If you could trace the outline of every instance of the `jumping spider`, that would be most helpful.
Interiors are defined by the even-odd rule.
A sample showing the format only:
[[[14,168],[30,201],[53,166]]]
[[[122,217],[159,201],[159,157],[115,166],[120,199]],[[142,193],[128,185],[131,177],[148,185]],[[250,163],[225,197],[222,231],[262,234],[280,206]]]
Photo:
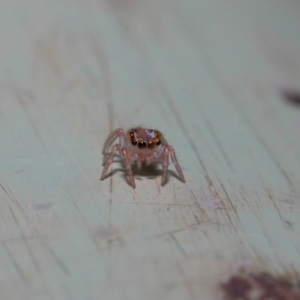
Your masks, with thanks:
[[[164,137],[159,131],[140,127],[136,127],[131,129],[126,133],[120,128],[113,131],[108,137],[104,145],[103,156],[103,171],[101,176],[101,180],[105,179],[109,167],[112,162],[115,155],[118,152],[121,157],[129,178],[130,184],[135,188],[135,183],[131,168],[131,164],[136,161],[138,169],[143,162],[147,165],[153,162],[162,162],[163,170],[161,183],[162,187],[166,182],[168,165],[170,156],[175,166],[181,181],[185,183],[185,179],[176,157],[175,152],[172,146],[168,145]],[[110,152],[109,151],[110,147],[118,137],[119,142],[113,146]]]

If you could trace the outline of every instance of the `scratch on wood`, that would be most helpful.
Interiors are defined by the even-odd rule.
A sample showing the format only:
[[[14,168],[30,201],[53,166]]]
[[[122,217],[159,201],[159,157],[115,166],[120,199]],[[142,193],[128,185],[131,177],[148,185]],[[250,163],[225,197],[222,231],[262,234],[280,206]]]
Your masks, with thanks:
[[[279,216],[282,220],[284,219],[281,213],[279,208],[278,207],[271,194],[269,190],[268,192],[268,196],[276,210]]]
[[[206,125],[218,148],[221,152],[229,168],[232,172],[236,172],[235,171],[229,159],[227,154],[224,149],[222,144],[219,139],[211,123],[205,115],[206,114],[202,114],[202,118],[203,118]]]
[[[10,200],[15,204],[17,203],[15,201],[11,196],[6,190],[2,184],[0,182],[0,185],[3,190]]]
[[[103,71],[103,75],[102,77],[107,107],[109,122],[108,127],[109,125],[109,131],[112,132],[114,124],[114,112],[112,98],[111,81],[110,77],[110,73],[108,64],[108,60],[106,59],[106,55],[102,46],[101,48],[96,41],[95,37],[91,36],[92,46],[93,49],[96,55],[95,56],[99,61],[99,66]],[[110,176],[110,190],[109,207],[108,229],[111,230],[111,219],[112,211],[111,213],[113,198],[112,199],[113,191],[113,176]],[[111,249],[111,239],[110,241],[109,239],[108,244],[109,249]],[[112,165],[110,168],[112,169]]]
[[[38,262],[37,261],[31,249],[28,244],[28,242],[25,238],[24,234],[16,217],[11,208],[9,207],[10,212],[18,228],[23,240],[30,257],[37,272],[38,271],[40,274],[41,270],[41,269]]]
[[[187,256],[185,251],[183,247],[182,247],[178,241],[174,236],[173,234],[169,234],[169,235],[173,241],[180,253],[186,257]]]
[[[106,102],[108,110],[109,122],[109,128],[111,132],[113,129],[113,118],[114,114],[113,113],[112,98],[111,79],[108,62],[107,56],[103,48],[104,47],[99,46],[97,42],[100,38],[95,38],[92,34],[90,37],[92,48],[94,50],[95,58],[97,58],[99,62],[99,69],[103,71],[103,77],[102,75],[104,94],[105,94]]]
[[[102,250],[99,245],[97,240],[95,239],[94,234],[91,229],[87,221],[81,212],[81,211],[78,206],[73,196],[68,188],[67,187],[67,191],[69,195],[74,206],[79,214],[79,215],[81,219],[85,225],[85,226],[88,231],[91,238],[99,253],[102,253]]]
[[[27,106],[23,98],[22,92],[16,86],[12,86],[12,91],[16,98],[19,104],[25,113],[34,132],[41,144],[47,154],[49,155],[49,153],[45,143],[44,142],[40,133],[28,110]]]
[[[12,254],[9,250],[5,242],[2,241],[1,243],[6,252],[10,259],[10,260],[12,263],[19,276],[23,282],[25,284],[30,286],[30,283],[28,279],[23,271]]]
[[[286,180],[288,184],[292,187],[294,187],[294,185],[292,181],[280,163],[277,158],[271,150],[267,143],[265,139],[263,139],[261,135],[255,126],[254,126],[249,117],[244,110],[232,91],[228,84],[223,81],[222,84],[220,82],[220,87],[221,87],[228,100],[233,104],[234,104],[234,108],[238,111],[243,118],[244,121],[248,126],[253,133],[256,138],[265,151],[266,151],[277,167]]]
[[[159,89],[169,105],[170,108],[175,117],[180,125],[182,130],[184,130],[185,134],[188,134],[189,131],[182,119],[179,113],[175,107],[171,96],[163,80],[160,80],[159,83]],[[189,138],[188,141],[188,142],[193,150],[197,158],[197,159],[205,173],[208,174],[205,166],[200,156],[199,156],[197,148],[194,142],[193,143],[193,139]]]
[[[201,219],[206,220],[206,222],[209,218],[209,217],[206,211],[201,206],[197,205],[197,206],[200,211],[201,215]],[[195,204],[197,204],[197,199],[198,199],[194,193],[192,189],[190,189],[190,192],[193,198],[194,198]]]
[[[51,255],[53,257],[57,264],[61,269],[65,275],[69,275],[70,273],[69,269],[68,268],[63,261],[64,260],[61,260],[51,247],[42,239],[40,241]]]
[[[239,225],[239,228],[243,228],[243,226],[238,213],[237,210],[236,206],[233,203],[227,192],[227,190],[226,190],[224,185],[221,182],[220,184],[226,196],[226,198],[231,208],[235,215],[235,219],[236,219]]]
[[[227,191],[222,183],[220,183],[221,186],[226,196],[226,198],[228,201],[232,210],[233,210],[237,217],[238,217],[237,213],[237,209],[236,208],[233,204],[233,203],[228,194]]]
[[[183,232],[189,230],[195,230],[201,226],[207,224],[207,223],[201,221],[198,223],[191,224],[182,228],[175,229],[170,231],[163,232],[159,234],[148,236],[147,239],[153,239],[162,238],[171,234],[173,235],[177,233]],[[214,225],[217,227],[220,225],[224,227],[227,226],[228,228],[228,224],[223,223],[223,224],[220,223],[211,219],[209,222],[210,225]]]
[[[185,223],[186,227],[188,231],[188,233],[193,244],[196,249],[199,250],[198,247],[198,243],[195,242],[195,240],[194,236],[190,230],[189,229],[189,225],[190,225],[186,218],[182,209],[182,207],[179,207],[180,212]],[[173,188],[174,202],[178,202],[176,193],[175,184],[173,184]]]

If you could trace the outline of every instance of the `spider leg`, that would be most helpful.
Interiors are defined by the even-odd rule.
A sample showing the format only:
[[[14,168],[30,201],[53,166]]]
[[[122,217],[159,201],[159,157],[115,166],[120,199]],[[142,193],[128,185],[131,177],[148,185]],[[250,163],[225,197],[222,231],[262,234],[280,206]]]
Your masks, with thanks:
[[[119,138],[119,144],[123,147],[125,147],[125,134],[123,130],[119,128],[115,130],[108,136],[104,145],[103,152],[103,166],[106,165],[108,159],[109,153],[109,148],[114,141],[118,138]]]
[[[165,145],[163,151],[163,157],[162,161],[163,169],[162,175],[161,186],[163,186],[165,184],[167,176],[167,172],[169,163],[169,154],[168,149]]]
[[[123,160],[124,165],[131,184],[134,188],[136,187],[134,179],[131,168],[131,163],[129,159],[128,158],[127,152],[126,148],[123,148],[119,150],[119,152]]]
[[[109,156],[106,160],[102,174],[100,180],[104,180],[109,167],[113,160],[113,159],[117,152],[119,152],[125,166],[126,171],[129,178],[129,180],[132,186],[135,187],[135,183],[134,178],[132,173],[130,161],[128,160],[126,148],[122,147],[120,144],[116,144],[112,149],[112,150]]]
[[[109,156],[105,161],[103,170],[100,180],[103,180],[105,177],[108,169],[113,160],[113,159],[116,154],[116,153],[119,149],[120,145],[118,144],[113,147],[111,152]]]
[[[169,156],[170,156],[172,161],[174,164],[177,171],[179,175],[180,180],[185,183],[185,179],[183,173],[176,157],[174,149],[169,145],[165,145],[163,151],[163,160],[162,158],[163,169],[161,185],[163,186],[165,184],[167,176],[167,172],[169,163]]]
[[[176,169],[179,175],[180,179],[182,182],[186,182],[182,171],[177,159],[176,154],[175,156],[175,152],[172,146],[168,146],[170,155],[173,163],[174,163]]]

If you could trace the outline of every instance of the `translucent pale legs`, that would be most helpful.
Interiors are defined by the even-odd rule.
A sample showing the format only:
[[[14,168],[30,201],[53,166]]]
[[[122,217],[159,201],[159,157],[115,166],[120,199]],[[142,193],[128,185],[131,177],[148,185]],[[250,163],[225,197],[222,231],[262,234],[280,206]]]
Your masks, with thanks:
[[[185,179],[176,157],[175,152],[172,146],[168,145],[166,141],[160,132],[155,130],[139,127],[128,130],[127,134],[121,129],[116,129],[109,135],[104,145],[103,156],[103,171],[101,176],[101,180],[105,179],[109,167],[112,162],[115,155],[119,153],[125,167],[131,185],[135,188],[135,183],[131,168],[131,163],[136,162],[138,167],[140,167],[141,163],[149,164],[153,162],[162,162],[163,170],[162,175],[161,186],[165,184],[167,177],[167,173],[169,162],[169,157],[170,157],[175,166],[181,181],[185,183]],[[117,138],[120,141],[111,148],[112,145]]]

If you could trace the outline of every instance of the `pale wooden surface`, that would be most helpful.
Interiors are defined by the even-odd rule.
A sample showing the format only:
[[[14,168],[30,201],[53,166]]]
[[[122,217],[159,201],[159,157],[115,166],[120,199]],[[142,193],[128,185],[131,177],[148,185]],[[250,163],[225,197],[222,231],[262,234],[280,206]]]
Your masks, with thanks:
[[[144,0],[52,1],[7,0],[0,3],[0,135],[1,139],[0,200],[0,233],[1,299],[216,299],[218,294],[216,287],[222,275],[241,263],[247,262],[270,272],[282,272],[299,268],[300,196],[300,109],[283,102],[278,91],[285,86],[300,87],[300,1],[263,0],[148,1]],[[137,189],[132,189],[126,182],[121,165],[117,161],[113,166],[113,175],[100,183],[102,145],[108,133],[116,127],[128,128],[137,124],[144,124],[160,129],[176,151],[188,183],[183,184],[170,172],[167,186],[160,187],[160,175],[148,178],[147,174],[136,176]]]

